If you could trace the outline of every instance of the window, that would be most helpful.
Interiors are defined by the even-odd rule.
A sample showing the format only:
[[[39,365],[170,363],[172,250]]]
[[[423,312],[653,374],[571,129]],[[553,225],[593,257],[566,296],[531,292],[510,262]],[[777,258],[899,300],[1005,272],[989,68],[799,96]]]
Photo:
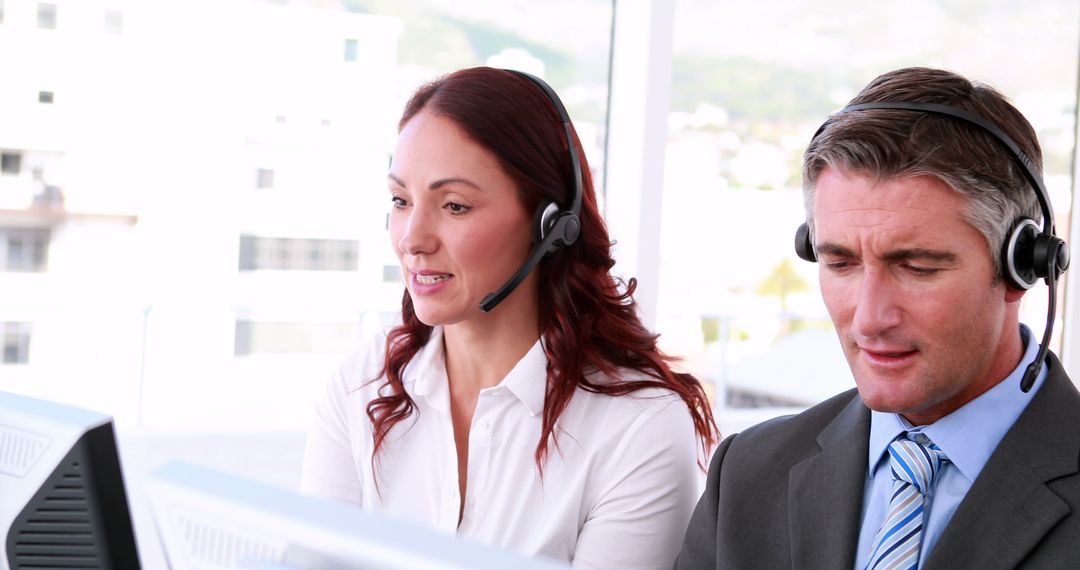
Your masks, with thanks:
[[[44,272],[46,268],[48,246],[50,237],[48,230],[8,229],[0,229],[0,245],[5,246],[6,254],[4,258],[5,264],[1,269],[11,272]]]
[[[22,157],[21,153],[12,151],[0,153],[0,174],[18,176],[21,170]]]
[[[400,265],[383,265],[383,276],[382,281],[385,283],[400,283],[403,281],[402,272]]]
[[[235,327],[234,355],[239,356],[266,354],[342,354],[350,349],[358,333],[358,325],[354,323],[300,322],[266,322],[243,319],[236,319]]]
[[[239,254],[239,260],[238,267],[240,271],[251,271],[257,269],[258,263],[256,259],[257,238],[249,235],[240,235]]]
[[[48,3],[39,3],[37,13],[37,26],[41,29],[55,29],[57,26],[57,8],[56,4]]]
[[[257,168],[256,185],[257,189],[270,189],[274,188],[274,170],[265,168]]]
[[[338,252],[338,263],[340,267],[356,269],[358,263],[359,243],[355,241],[337,241],[335,245]]]
[[[52,104],[54,101],[54,95],[52,91],[38,91],[38,102],[44,104]]]
[[[23,322],[0,322],[0,334],[3,344],[2,364],[29,364],[29,349],[31,333],[31,324]]]
[[[124,13],[120,10],[110,9],[105,11],[104,18],[104,29],[106,34],[111,35],[122,35],[123,31],[123,19]]]
[[[358,41],[355,39],[345,39],[345,53],[344,55],[345,61],[352,62],[357,61],[358,51]]]
[[[358,267],[359,242],[352,240],[309,239],[299,238],[276,238],[241,235],[238,266],[241,271],[268,270],[335,271],[356,271]]]

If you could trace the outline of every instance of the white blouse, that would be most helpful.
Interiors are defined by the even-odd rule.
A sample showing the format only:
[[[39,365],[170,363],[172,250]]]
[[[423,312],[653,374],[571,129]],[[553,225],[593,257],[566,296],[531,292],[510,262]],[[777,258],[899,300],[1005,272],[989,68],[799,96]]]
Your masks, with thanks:
[[[386,338],[383,334],[343,361],[318,405],[304,458],[301,492],[343,501],[520,552],[570,562],[575,568],[671,568],[705,477],[698,465],[699,445],[686,404],[672,392],[656,388],[616,397],[577,390],[556,425],[557,445],[551,443],[541,477],[533,457],[540,437],[548,361],[539,340],[498,385],[480,392],[470,430],[465,507],[460,525],[458,471],[441,328],[436,326],[429,342],[404,369],[403,384],[417,406],[412,416],[392,428],[378,457],[379,489],[372,471],[373,430],[365,409],[385,380],[370,381],[381,369]]]

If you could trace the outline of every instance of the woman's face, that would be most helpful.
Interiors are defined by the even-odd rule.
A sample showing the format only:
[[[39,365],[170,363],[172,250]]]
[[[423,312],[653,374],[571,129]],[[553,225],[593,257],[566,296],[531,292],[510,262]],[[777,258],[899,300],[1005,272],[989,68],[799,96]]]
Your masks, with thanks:
[[[401,265],[403,276],[419,320],[429,325],[449,325],[483,315],[478,303],[489,293],[496,291],[523,263],[532,245],[531,217],[522,203],[516,183],[502,170],[494,154],[474,142],[453,120],[422,110],[406,124],[399,134],[388,178],[392,207],[389,224],[392,243]],[[535,287],[520,287],[504,303],[522,302]]]

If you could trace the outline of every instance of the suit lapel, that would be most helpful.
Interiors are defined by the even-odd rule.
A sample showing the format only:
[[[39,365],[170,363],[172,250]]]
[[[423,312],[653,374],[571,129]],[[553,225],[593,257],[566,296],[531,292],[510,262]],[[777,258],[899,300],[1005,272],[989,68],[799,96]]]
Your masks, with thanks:
[[[868,460],[869,412],[853,389],[851,401],[821,433],[817,439],[822,452],[793,466],[789,473],[789,533],[791,537],[792,559],[796,567],[815,568],[851,568],[854,564]]]
[[[1080,407],[1080,395],[1065,374],[1059,361],[1051,354],[1048,359],[1049,377],[999,445],[964,499],[927,560],[925,569],[954,568],[959,560],[967,567],[1016,567],[1054,525],[1071,511],[1066,503],[1046,485],[1048,481],[1077,472],[1077,457],[1080,452],[1080,418],[1076,412]]]

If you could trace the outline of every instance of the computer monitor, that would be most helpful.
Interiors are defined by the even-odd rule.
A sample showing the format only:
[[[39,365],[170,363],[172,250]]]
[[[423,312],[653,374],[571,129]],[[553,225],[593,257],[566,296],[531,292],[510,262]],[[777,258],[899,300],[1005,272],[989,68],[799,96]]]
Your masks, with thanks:
[[[0,548],[0,570],[13,570],[25,568],[140,568],[111,417],[92,411],[0,391],[0,529],[4,538]]]
[[[302,495],[189,463],[174,462],[157,469],[144,484],[168,564],[174,570],[221,570],[238,568],[257,570],[433,569],[438,570],[567,570],[568,566],[549,560],[525,556],[368,511],[352,505]]]

